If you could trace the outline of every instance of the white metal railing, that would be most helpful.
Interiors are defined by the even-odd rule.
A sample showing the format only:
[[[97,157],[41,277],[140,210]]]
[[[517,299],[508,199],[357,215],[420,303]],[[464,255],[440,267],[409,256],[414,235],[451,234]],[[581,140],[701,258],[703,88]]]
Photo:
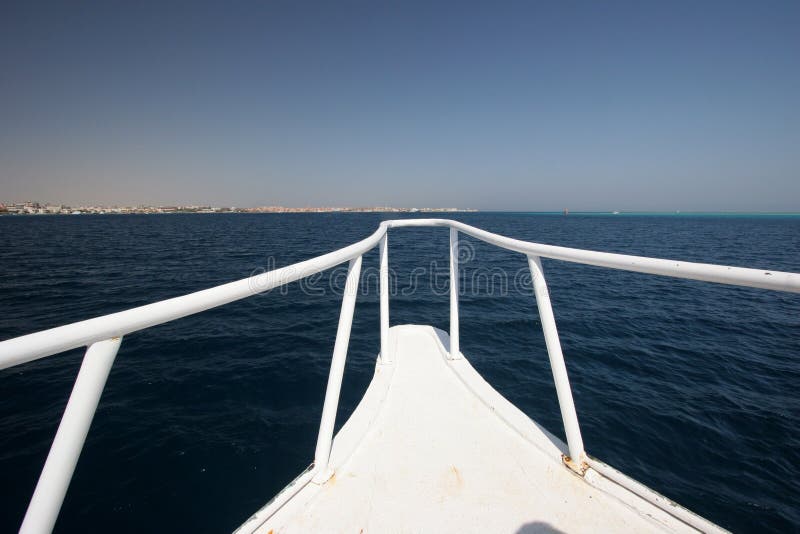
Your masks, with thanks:
[[[540,259],[542,257],[630,271],[791,292],[800,292],[800,274],[640,257],[537,244],[497,235],[456,221],[441,219],[403,219],[383,222],[375,232],[364,240],[327,254],[255,276],[182,296],[0,342],[0,369],[9,367],[80,347],[88,347],[64,413],[20,530],[26,533],[50,532],[54,526],[109,372],[124,335],[242,299],[309,276],[346,262],[349,266],[312,470],[309,474],[312,482],[323,483],[331,474],[328,464],[363,254],[379,245],[380,255],[380,364],[391,365],[392,356],[388,346],[389,316],[389,292],[387,232],[391,228],[418,226],[442,226],[450,228],[450,359],[459,359],[458,260],[459,232],[505,249],[518,252],[527,256],[566,435],[569,454],[564,463],[581,474],[585,468],[586,457],[546,282]]]

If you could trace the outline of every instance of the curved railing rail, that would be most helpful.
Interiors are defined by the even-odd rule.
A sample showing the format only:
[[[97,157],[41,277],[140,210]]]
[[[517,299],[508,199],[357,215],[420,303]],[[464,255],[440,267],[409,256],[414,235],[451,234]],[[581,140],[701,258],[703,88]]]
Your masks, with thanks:
[[[380,328],[381,348],[379,360],[382,365],[391,365],[391,355],[387,348],[389,324],[389,297],[387,233],[390,228],[429,226],[441,226],[450,228],[450,359],[459,359],[458,283],[458,232],[496,246],[527,255],[569,450],[565,464],[581,475],[591,460],[586,456],[540,257],[637,272],[782,291],[800,292],[800,274],[641,257],[538,244],[505,237],[455,221],[443,219],[405,219],[384,221],[370,237],[339,250],[282,268],[186,295],[0,342],[0,370],[79,347],[88,347],[64,413],[20,530],[27,533],[50,532],[54,526],[108,375],[124,335],[194,314],[263,292],[349,262],[349,267],[311,476],[314,482],[323,483],[331,474],[328,463],[363,254],[380,246]]]

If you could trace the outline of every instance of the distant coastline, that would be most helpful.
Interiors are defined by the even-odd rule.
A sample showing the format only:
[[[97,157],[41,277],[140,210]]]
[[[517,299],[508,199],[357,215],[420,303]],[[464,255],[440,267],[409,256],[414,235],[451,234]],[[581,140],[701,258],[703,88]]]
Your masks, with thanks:
[[[256,207],[217,207],[205,205],[122,206],[90,205],[75,206],[34,202],[0,204],[0,216],[29,215],[78,215],[153,214],[213,214],[236,213],[257,214],[326,213],[404,213],[408,214],[443,213],[497,213],[564,216],[569,217],[594,216],[608,217],[629,216],[700,217],[752,217],[761,216],[768,217],[784,216],[795,217],[800,216],[800,212],[783,211],[669,211],[616,210],[594,211],[541,210],[535,211],[509,210],[482,210],[471,208],[429,208],[376,206],[358,207],[337,207],[333,206],[313,207],[262,206]]]
[[[115,206],[92,205],[72,206],[64,204],[50,204],[35,202],[4,204],[0,203],[0,215],[40,215],[127,214],[161,214],[194,213],[212,214],[217,213],[443,213],[476,212],[476,209],[449,208],[411,208],[381,207],[301,207],[265,206],[245,208],[235,207],[220,207],[195,205],[145,206]]]

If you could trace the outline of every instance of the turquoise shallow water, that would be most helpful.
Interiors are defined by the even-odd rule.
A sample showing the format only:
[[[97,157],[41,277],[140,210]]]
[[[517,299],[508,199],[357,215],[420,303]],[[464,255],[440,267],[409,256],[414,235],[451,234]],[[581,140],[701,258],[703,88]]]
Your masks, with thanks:
[[[649,276],[544,260],[587,451],[735,532],[786,532],[800,529],[800,499],[793,468],[800,459],[800,362],[800,296]],[[125,337],[56,528],[58,532],[167,530],[216,532],[232,530],[311,462],[338,316],[340,269],[318,279]],[[305,259],[364,238],[386,217],[377,214],[218,215],[0,217],[0,339],[167,298]],[[799,272],[800,268],[800,219],[796,216],[752,216],[707,214],[591,215],[476,213],[453,216],[470,224],[516,238],[590,249]],[[462,350],[493,387],[551,430],[563,435],[554,390],[524,258],[468,239],[462,257]],[[82,356],[73,352],[0,372],[0,468],[4,474],[0,532],[18,529]],[[447,232],[442,229],[403,229],[390,234],[390,254],[396,292],[391,301],[392,324],[425,323],[448,329]],[[340,409],[340,424],[354,408],[370,380],[379,343],[374,251],[364,258],[365,295],[359,296]]]

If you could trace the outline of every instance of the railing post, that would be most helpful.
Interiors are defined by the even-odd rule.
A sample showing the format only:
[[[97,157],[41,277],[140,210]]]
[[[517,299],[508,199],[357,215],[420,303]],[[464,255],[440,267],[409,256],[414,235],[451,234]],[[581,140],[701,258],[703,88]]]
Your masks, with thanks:
[[[562,418],[568,443],[569,457],[564,459],[568,467],[581,474],[585,471],[584,462],[585,455],[583,443],[570,385],[547,286],[539,256],[529,256],[528,258],[536,300],[556,389]]]
[[[328,465],[332,443],[335,422],[352,323],[356,298],[358,291],[362,259],[360,255],[350,261],[331,364],[315,453],[314,466],[315,475],[312,481],[317,484],[322,484],[330,478],[333,472]]]
[[[458,262],[458,231],[454,228],[450,228],[450,333],[450,359],[460,359],[461,357],[459,342],[459,314],[458,305],[459,283],[458,275],[459,271]]]
[[[20,529],[20,533],[30,534],[48,533],[53,530],[105,384],[122,339],[118,337],[92,344],[87,350],[44,466]]]
[[[388,230],[380,242],[379,248],[380,260],[379,282],[380,286],[380,345],[381,363],[388,364],[392,362],[388,344],[389,327],[390,323],[389,318],[389,291],[388,252]]]

